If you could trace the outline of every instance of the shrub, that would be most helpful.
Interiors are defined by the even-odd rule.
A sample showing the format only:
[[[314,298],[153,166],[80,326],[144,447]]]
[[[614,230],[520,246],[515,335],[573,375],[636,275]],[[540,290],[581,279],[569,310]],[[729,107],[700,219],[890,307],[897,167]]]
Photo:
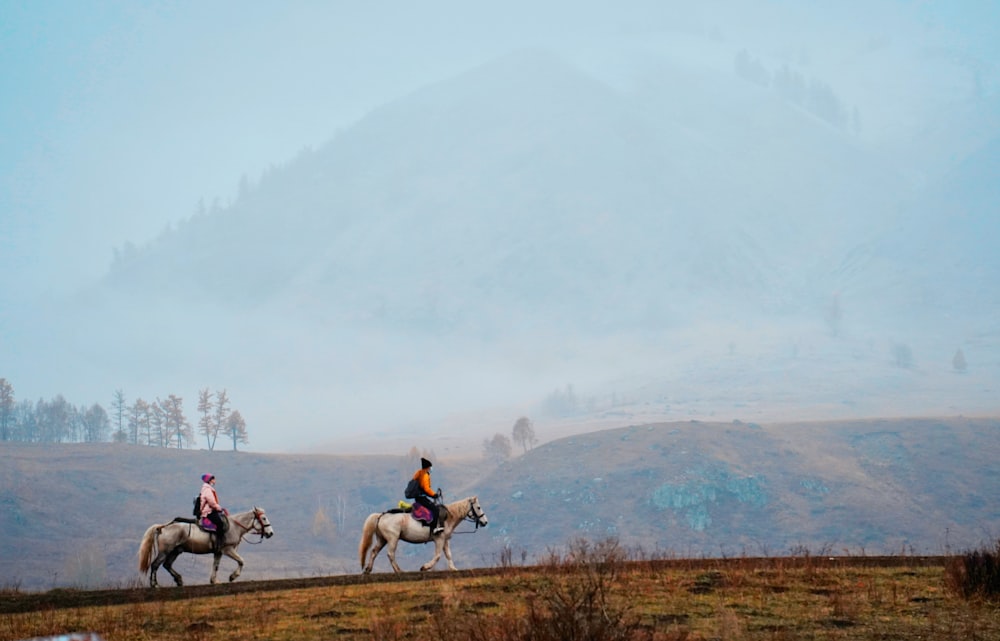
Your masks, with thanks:
[[[568,551],[563,557],[553,551],[544,562],[545,578],[540,585],[526,586],[526,613],[507,610],[495,615],[476,613],[471,617],[462,617],[460,626],[439,622],[436,632],[440,638],[450,638],[456,641],[638,641],[651,638],[651,631],[631,613],[628,596],[612,593],[619,585],[617,578],[624,568],[626,556],[614,538],[593,545],[582,539],[570,544]]]
[[[614,538],[592,545],[582,539],[572,543],[566,556],[561,560],[555,559],[555,569],[564,570],[565,576],[555,577],[542,588],[529,595],[527,616],[523,622],[521,639],[560,640],[624,641],[642,638],[647,632],[630,613],[627,598],[615,598],[613,591],[617,578],[624,566],[625,555]]]
[[[946,581],[951,589],[966,598],[976,597],[993,598],[1000,597],[1000,540],[992,550],[986,548],[966,552],[949,560],[946,569]]]

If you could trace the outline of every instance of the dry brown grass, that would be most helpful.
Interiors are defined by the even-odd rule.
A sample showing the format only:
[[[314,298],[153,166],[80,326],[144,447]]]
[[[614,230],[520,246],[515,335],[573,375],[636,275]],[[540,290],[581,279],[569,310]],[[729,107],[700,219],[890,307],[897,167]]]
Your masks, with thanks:
[[[624,562],[613,557],[602,566],[603,549],[590,549],[584,559],[552,559],[545,566],[513,568],[482,575],[438,572],[401,582],[375,581],[347,585],[227,594],[214,596],[95,607],[47,607],[35,611],[0,615],[0,639],[20,639],[78,631],[98,631],[107,641],[130,640],[363,639],[393,640],[438,638],[460,641],[531,639],[541,641],[560,639],[688,641],[790,639],[914,640],[1000,639],[1000,604],[966,600],[946,588],[944,566],[901,561],[888,568],[859,564],[814,563],[801,559],[732,559],[715,562]]]

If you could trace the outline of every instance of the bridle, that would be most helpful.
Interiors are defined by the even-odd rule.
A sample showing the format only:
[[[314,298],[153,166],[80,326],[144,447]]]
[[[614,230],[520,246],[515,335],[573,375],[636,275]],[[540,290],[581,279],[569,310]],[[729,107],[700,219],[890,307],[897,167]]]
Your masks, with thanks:
[[[486,527],[482,522],[482,520],[485,516],[476,499],[469,502],[469,507],[463,518],[463,521],[470,521],[474,523],[476,529],[472,532],[454,532],[457,533],[473,533],[478,530],[481,526]]]
[[[254,508],[252,512],[253,516],[249,526],[246,526],[237,520],[233,519],[232,522],[241,527],[244,531],[240,538],[251,532],[259,535],[259,540],[255,542],[247,540],[247,544],[258,544],[264,540],[265,536],[265,530],[266,526],[261,516],[262,512],[259,508]],[[259,530],[257,527],[259,524]]]

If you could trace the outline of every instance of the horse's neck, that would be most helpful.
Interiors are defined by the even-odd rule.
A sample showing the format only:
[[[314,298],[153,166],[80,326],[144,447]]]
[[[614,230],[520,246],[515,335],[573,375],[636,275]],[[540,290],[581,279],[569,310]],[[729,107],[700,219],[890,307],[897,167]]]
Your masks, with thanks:
[[[448,513],[448,521],[457,523],[462,520],[469,509],[470,499],[463,499],[463,500],[445,505]]]
[[[229,517],[230,521],[239,525],[238,532],[237,532],[241,538],[245,533],[251,529],[252,525],[253,511],[248,511],[246,512],[238,513]],[[231,532],[234,528],[230,527]]]

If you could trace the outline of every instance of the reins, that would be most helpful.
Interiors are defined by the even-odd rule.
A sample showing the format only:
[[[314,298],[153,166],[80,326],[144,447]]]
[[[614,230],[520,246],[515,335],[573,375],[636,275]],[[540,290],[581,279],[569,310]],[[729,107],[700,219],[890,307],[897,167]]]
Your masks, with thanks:
[[[232,522],[244,529],[244,533],[240,538],[241,541],[246,540],[247,544],[251,544],[253,545],[260,544],[264,539],[264,533],[265,527],[263,523],[260,519],[259,513],[256,509],[252,511],[253,517],[249,526],[244,525],[236,519],[232,519]],[[258,534],[259,538],[256,542],[249,539],[244,538],[249,531]],[[260,528],[259,532],[254,526],[255,523],[260,523]]]

